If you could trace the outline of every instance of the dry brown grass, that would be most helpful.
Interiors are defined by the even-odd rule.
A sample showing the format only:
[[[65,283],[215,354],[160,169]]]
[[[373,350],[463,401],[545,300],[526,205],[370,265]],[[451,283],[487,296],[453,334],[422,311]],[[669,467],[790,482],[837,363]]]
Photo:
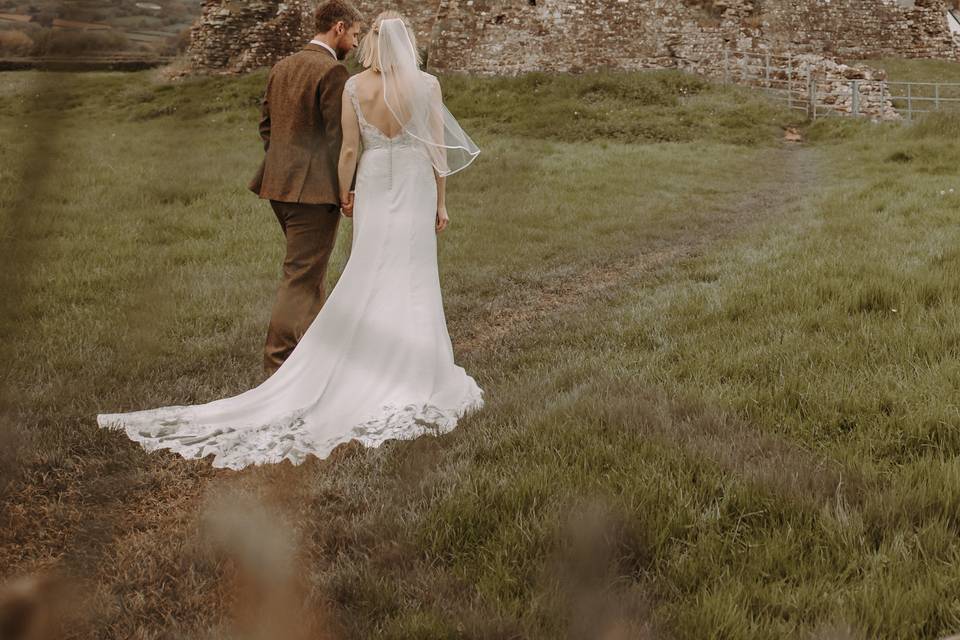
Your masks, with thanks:
[[[25,56],[29,55],[34,47],[34,41],[24,31],[11,30],[0,31],[0,54],[4,55]]]

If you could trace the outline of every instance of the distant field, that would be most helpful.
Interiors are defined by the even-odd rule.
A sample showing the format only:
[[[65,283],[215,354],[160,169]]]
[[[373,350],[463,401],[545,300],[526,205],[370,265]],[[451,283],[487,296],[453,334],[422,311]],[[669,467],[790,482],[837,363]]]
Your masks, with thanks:
[[[944,60],[887,59],[866,60],[866,63],[886,70],[891,81],[910,82],[941,82],[960,83],[960,62]]]
[[[960,180],[960,118],[942,115],[908,126],[831,118],[809,126],[748,92],[673,72],[494,79],[444,78],[448,105],[484,150],[474,167],[450,179],[451,228],[439,241],[444,304],[458,360],[485,388],[488,405],[447,436],[344,452],[337,460],[224,472],[162,452],[147,454],[121,435],[95,428],[96,412],[205,401],[244,390],[259,380],[260,352],[282,254],[280,232],[266,205],[244,189],[262,154],[255,126],[265,73],[247,76],[162,83],[155,74],[0,74],[0,267],[2,380],[8,429],[0,432],[0,577],[61,565],[89,580],[81,619],[67,637],[244,637],[252,618],[311,625],[306,637],[415,640],[511,638],[935,639],[960,631],[960,402]],[[244,566],[280,597],[244,600]],[[350,223],[344,220],[330,278],[334,285],[349,253]],[[801,126],[808,143],[790,147],[781,142],[785,126]],[[283,544],[293,541],[297,587],[288,585]],[[204,500],[219,496],[242,512],[209,511]]]
[[[162,29],[165,23],[160,18],[147,15],[137,15],[135,16],[129,16],[109,18],[106,21],[113,26],[129,30],[146,29]]]
[[[200,3],[195,0],[159,0],[162,10],[154,11],[138,8],[135,1],[103,2],[80,0],[61,2],[43,0],[27,3],[8,0],[0,2],[0,13],[18,16],[34,15],[37,20],[23,25],[10,19],[0,20],[0,31],[14,29],[21,31],[33,41],[24,52],[23,45],[9,39],[5,40],[0,32],[0,57],[11,57],[68,53],[72,55],[88,55],[92,52],[149,49],[163,49],[169,52],[171,45],[167,43],[175,40],[200,16]],[[51,29],[51,21],[55,19],[72,22],[78,29]],[[110,28],[106,31],[79,29],[83,25],[96,25]]]
[[[960,112],[960,62],[944,60],[923,60],[881,59],[867,61],[868,64],[887,70],[891,93],[898,98],[894,102],[895,106],[903,111],[908,105],[907,98],[908,88],[900,83],[919,83],[909,86],[910,103],[913,109],[928,111],[939,110]]]
[[[0,0],[0,12],[9,12],[28,13],[32,8],[38,12],[51,12],[61,14],[72,19],[90,19],[101,20],[134,15],[151,15],[155,13],[136,7],[136,0],[54,0]],[[200,15],[201,0],[150,0],[163,8],[158,15],[164,15],[186,11]]]

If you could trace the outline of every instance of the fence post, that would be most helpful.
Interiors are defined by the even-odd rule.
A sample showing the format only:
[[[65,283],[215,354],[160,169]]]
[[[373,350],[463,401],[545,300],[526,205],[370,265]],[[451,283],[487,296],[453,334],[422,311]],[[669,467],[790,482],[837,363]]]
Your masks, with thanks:
[[[880,119],[885,121],[886,117],[886,104],[887,82],[886,80],[882,80],[880,84],[881,88],[880,105]]]
[[[807,93],[808,105],[807,103],[808,118],[815,120],[817,116],[816,107],[816,87],[814,77],[813,69],[808,67],[807,74]]]
[[[935,96],[934,111],[940,111],[940,85],[941,84],[937,83],[934,85],[935,89]]]
[[[724,50],[723,61],[724,83],[728,84],[731,82],[730,69],[729,50],[725,48]]]
[[[851,90],[852,88],[852,116],[860,116],[860,105],[859,80],[853,80]]]
[[[788,109],[793,109],[793,65],[792,54],[788,54],[787,61],[787,87],[788,105]]]
[[[912,121],[912,116],[913,112],[912,105],[912,83],[907,82],[907,107],[908,121]]]
[[[771,75],[770,58],[770,54],[768,51],[765,55],[765,87],[769,89],[771,87],[770,83]]]

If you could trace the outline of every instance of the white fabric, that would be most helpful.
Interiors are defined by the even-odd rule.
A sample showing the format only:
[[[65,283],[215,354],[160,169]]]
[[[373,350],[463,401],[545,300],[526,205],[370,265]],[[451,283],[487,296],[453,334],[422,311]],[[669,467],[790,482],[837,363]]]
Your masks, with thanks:
[[[316,39],[312,39],[309,43],[321,46],[328,50],[335,59],[339,60],[338,56],[334,49],[324,42]]]
[[[960,9],[947,9],[947,20],[951,33],[956,37],[960,37]]]
[[[97,415],[100,427],[122,429],[147,450],[167,448],[187,458],[201,458],[214,453],[213,467],[239,469],[246,466],[288,460],[298,465],[310,454],[325,458],[335,446],[355,438],[368,446],[377,446],[386,440],[450,431],[464,414],[483,406],[482,390],[462,368],[456,365],[445,321],[438,273],[435,222],[437,194],[433,168],[421,144],[404,132],[390,139],[364,120],[350,80],[346,86],[361,124],[363,151],[358,164],[351,256],[334,290],[288,360],[263,384],[242,394],[202,405],[168,407],[130,413]]]
[[[383,86],[384,101],[405,132],[423,144],[437,173],[442,176],[447,176],[468,167],[481,152],[443,103],[440,85],[436,78],[421,71],[417,63],[416,52],[405,23],[400,18],[384,19],[379,26],[378,51],[380,70]]]

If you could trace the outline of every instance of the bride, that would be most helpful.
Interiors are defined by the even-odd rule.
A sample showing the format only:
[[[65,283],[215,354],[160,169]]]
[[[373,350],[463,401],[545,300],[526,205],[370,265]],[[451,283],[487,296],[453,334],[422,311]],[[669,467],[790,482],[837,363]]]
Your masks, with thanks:
[[[405,439],[452,430],[460,417],[483,406],[483,392],[471,376],[455,364],[444,313],[438,274],[436,234],[449,223],[445,203],[445,177],[469,165],[480,151],[443,105],[438,79],[421,71],[413,32],[399,13],[385,12],[378,17],[360,53],[366,70],[348,81],[343,92],[343,143],[339,167],[343,213],[354,220],[351,254],[338,283],[293,352],[276,373],[259,386],[234,397],[202,404],[96,416],[99,427],[120,429],[149,451],[166,448],[193,460],[214,454],[213,467],[234,469],[286,460],[299,465],[309,454],[324,458],[339,444],[355,439],[368,446],[377,446],[389,439]],[[355,193],[348,192],[355,178]]]

